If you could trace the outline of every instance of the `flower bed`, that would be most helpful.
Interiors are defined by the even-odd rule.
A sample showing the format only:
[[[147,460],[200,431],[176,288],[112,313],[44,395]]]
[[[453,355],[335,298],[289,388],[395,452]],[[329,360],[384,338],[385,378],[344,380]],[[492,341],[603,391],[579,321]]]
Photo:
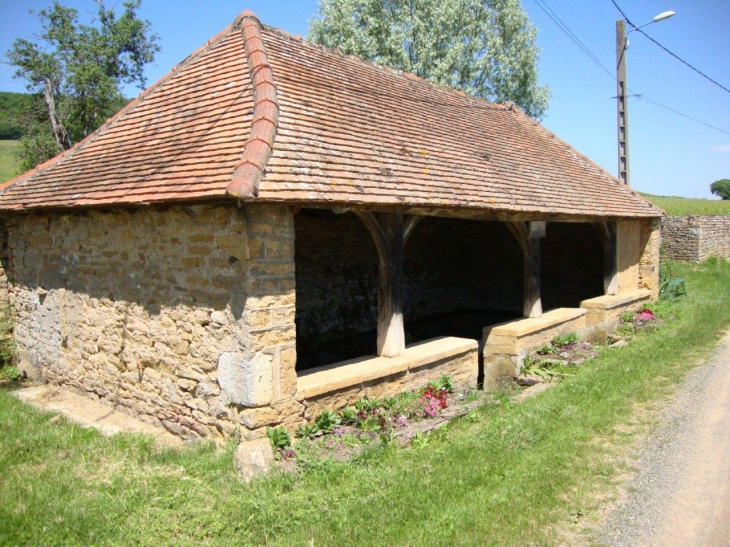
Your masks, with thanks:
[[[425,442],[427,432],[439,428],[455,417],[464,416],[485,402],[487,395],[483,392],[467,388],[456,389],[450,376],[444,375],[421,389],[402,393],[396,396],[379,399],[364,398],[338,412],[324,409],[315,420],[300,425],[296,432],[296,440],[292,441],[291,437],[283,427],[269,428],[268,433],[280,467],[286,470],[294,470],[298,464],[329,458],[338,461],[348,460],[369,447],[396,442],[400,444]]]

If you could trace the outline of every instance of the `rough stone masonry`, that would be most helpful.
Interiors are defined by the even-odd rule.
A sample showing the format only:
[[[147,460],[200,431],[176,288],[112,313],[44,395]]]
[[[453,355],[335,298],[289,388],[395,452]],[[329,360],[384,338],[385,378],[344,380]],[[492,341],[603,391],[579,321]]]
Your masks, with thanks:
[[[239,425],[245,438],[258,436],[265,424],[298,422],[304,407],[296,401],[294,247],[292,214],[285,206],[249,205],[240,209],[233,206],[201,206],[13,216],[7,224],[9,246],[6,267],[10,283],[9,299],[16,311],[16,334],[20,368],[33,378],[61,385],[113,406],[120,407],[150,423],[182,436],[226,437]]]

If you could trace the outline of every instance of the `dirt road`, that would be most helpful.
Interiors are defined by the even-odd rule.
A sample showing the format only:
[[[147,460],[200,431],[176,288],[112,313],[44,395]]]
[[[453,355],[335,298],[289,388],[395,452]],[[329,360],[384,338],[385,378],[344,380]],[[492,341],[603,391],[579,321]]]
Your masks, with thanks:
[[[614,547],[730,547],[730,334],[722,342],[712,359],[692,372],[680,389],[674,402],[663,414],[659,430],[648,439],[638,463],[639,473],[627,486],[630,493],[625,500],[609,517],[603,531],[600,543]]]

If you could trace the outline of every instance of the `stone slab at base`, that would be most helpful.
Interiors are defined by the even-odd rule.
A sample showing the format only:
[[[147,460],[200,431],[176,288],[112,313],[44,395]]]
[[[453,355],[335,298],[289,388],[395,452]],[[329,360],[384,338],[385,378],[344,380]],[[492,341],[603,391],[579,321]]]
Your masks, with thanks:
[[[585,338],[592,343],[604,343],[610,330],[619,320],[622,313],[633,310],[643,303],[647,303],[653,298],[650,290],[641,289],[636,291],[614,295],[606,295],[582,301],[581,306],[586,312]]]
[[[84,427],[92,427],[107,436],[122,432],[147,434],[153,436],[158,446],[178,448],[183,446],[182,440],[162,429],[140,421],[100,403],[55,386],[43,385],[9,392],[23,402],[46,411],[58,412],[70,420]]]
[[[275,461],[274,454],[269,439],[265,437],[260,439],[240,443],[234,453],[234,466],[238,476],[241,481],[248,483],[257,476],[268,474]]]
[[[493,388],[502,378],[517,376],[527,353],[550,343],[554,336],[574,332],[581,335],[585,328],[586,310],[579,308],[560,308],[544,313],[541,317],[527,318],[488,326],[483,329],[484,381],[484,389]]]
[[[344,407],[362,398],[391,396],[404,391],[421,387],[444,374],[451,375],[455,383],[465,385],[476,385],[478,370],[478,343],[474,340],[451,337],[441,337],[408,346],[403,354],[392,358],[380,357],[363,357],[308,370],[299,376],[297,384],[297,398],[306,405],[305,418],[315,416],[322,408],[335,409]]]

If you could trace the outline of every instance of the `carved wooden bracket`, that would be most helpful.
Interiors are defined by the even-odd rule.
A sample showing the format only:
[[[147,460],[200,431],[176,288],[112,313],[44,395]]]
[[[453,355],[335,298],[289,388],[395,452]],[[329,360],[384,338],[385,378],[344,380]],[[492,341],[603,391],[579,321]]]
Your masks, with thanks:
[[[379,356],[392,357],[402,354],[405,350],[405,339],[403,317],[403,259],[405,245],[417,224],[422,220],[423,216],[406,216],[401,213],[381,213],[376,216],[373,212],[352,210],[359,217],[371,233],[379,255],[378,296],[377,351]]]

